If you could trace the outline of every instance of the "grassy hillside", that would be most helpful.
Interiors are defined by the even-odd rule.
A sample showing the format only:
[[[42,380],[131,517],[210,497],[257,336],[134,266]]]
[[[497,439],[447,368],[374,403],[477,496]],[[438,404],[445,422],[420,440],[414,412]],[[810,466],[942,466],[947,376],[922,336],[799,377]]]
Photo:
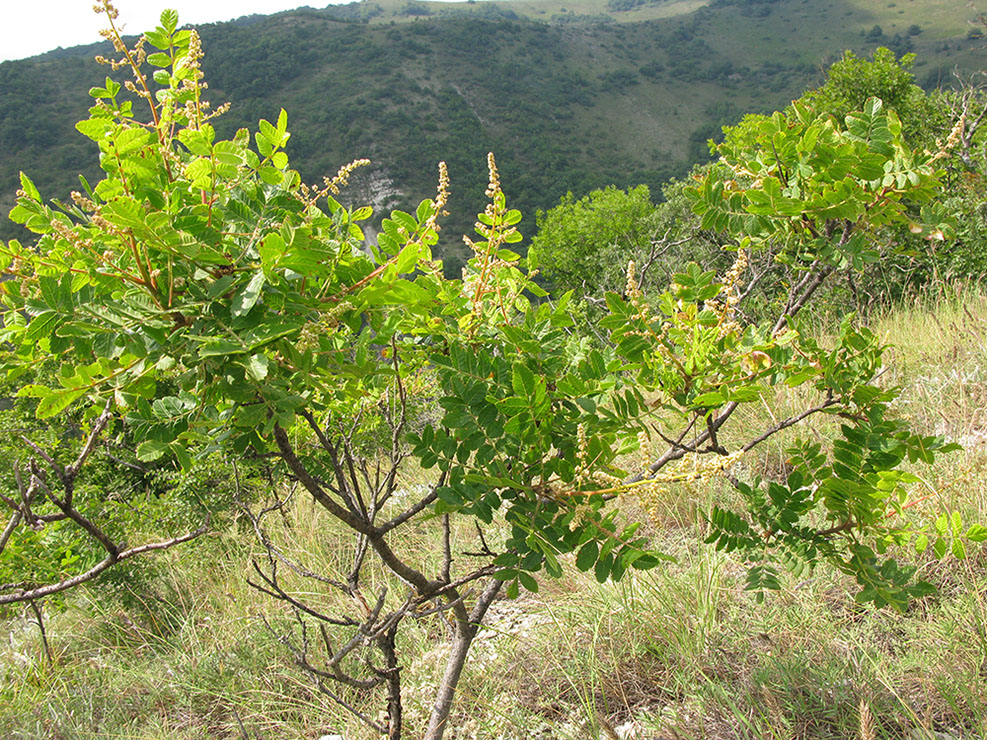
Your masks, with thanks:
[[[355,157],[371,157],[377,167],[359,182],[352,196],[386,206],[414,203],[433,191],[436,163],[443,158],[451,165],[454,213],[473,213],[482,203],[484,154],[497,152],[509,196],[525,213],[528,234],[534,227],[534,209],[552,206],[567,189],[578,195],[608,183],[657,185],[706,156],[705,140],[745,113],[777,109],[821,79],[821,70],[849,47],[863,54],[881,44],[920,55],[915,69],[920,83],[937,85],[954,65],[973,70],[984,66],[984,41],[965,37],[975,10],[948,0],[813,0],[714,0],[607,0],[439,3],[404,0],[365,0],[359,3],[260,16],[204,27],[205,69],[215,103],[228,99],[235,105],[219,127],[229,132],[287,108],[293,136],[288,150],[306,180],[314,181]],[[0,64],[0,209],[10,207],[19,169],[29,171],[47,196],[64,198],[77,185],[76,172],[92,172],[96,165],[89,143],[72,128],[90,102],[83,90],[102,81],[103,70],[90,60],[98,45]],[[470,224],[463,222],[447,230],[450,246]],[[13,226],[4,223],[0,236],[14,235]]]
[[[987,661],[987,550],[979,548],[965,561],[940,562],[928,554],[921,573],[939,588],[939,595],[919,600],[904,615],[854,603],[855,583],[826,568],[792,581],[759,606],[744,588],[744,566],[733,557],[696,544],[708,533],[702,512],[734,495],[727,485],[682,484],[671,487],[654,513],[649,532],[658,547],[679,560],[604,586],[574,569],[560,581],[545,580],[539,594],[497,602],[460,689],[455,719],[458,740],[571,740],[672,738],[686,740],[882,738],[888,740],[954,740],[983,737],[987,727],[987,692],[982,674]],[[243,583],[252,556],[264,557],[248,523],[240,522],[203,543],[168,553],[100,582],[99,589],[73,598],[70,610],[49,619],[48,632],[57,665],[46,666],[30,610],[5,612],[0,653],[0,737],[27,740],[114,738],[205,740],[248,737],[307,740],[338,733],[348,740],[370,739],[366,729],[302,678],[289,652],[267,629],[291,622],[290,612]],[[899,412],[966,445],[965,451],[947,456],[929,474],[939,495],[906,512],[922,522],[954,509],[970,522],[987,517],[987,449],[985,441],[987,295],[951,290],[922,306],[876,318],[871,326],[893,347],[883,382],[905,386]],[[291,558],[318,572],[334,573],[349,539],[323,511],[300,496],[285,519],[269,530]],[[410,667],[401,675],[408,686],[434,686],[444,617],[434,614],[418,621],[398,648]],[[784,465],[786,439],[777,439],[743,462],[751,473],[769,474]],[[790,413],[795,392],[778,385],[753,424]],[[428,690],[411,693],[406,720],[412,738],[427,712]],[[430,550],[439,521],[422,522],[400,548]],[[833,428],[819,421],[810,433],[826,437]],[[373,588],[386,577],[374,572]]]

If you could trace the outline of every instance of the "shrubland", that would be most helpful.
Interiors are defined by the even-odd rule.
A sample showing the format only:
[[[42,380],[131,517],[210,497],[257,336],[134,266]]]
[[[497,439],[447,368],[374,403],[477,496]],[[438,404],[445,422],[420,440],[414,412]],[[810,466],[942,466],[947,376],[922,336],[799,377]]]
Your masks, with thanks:
[[[784,112],[750,118],[726,135],[716,161],[680,190],[711,246],[715,240],[727,253],[721,271],[694,262],[643,288],[632,259],[619,289],[609,289],[589,315],[571,292],[547,295],[514,249],[522,213],[510,208],[493,155],[487,157],[486,206],[466,243],[473,257],[451,281],[432,258],[453,185],[440,164],[436,196],[413,211],[393,211],[371,244],[360,227],[371,209],[344,207],[335,197],[362,160],[312,186],[290,167],[288,113],[222,140],[204,96],[201,38],[166,10],[160,26],[129,46],[117,31],[115,9],[104,0],[114,58],[102,61],[130,76],[121,83],[108,76],[78,130],[97,144],[103,176],[69,202],[46,202],[27,174],[10,217],[38,236],[30,246],[13,239],[2,247],[5,372],[17,392],[13,418],[34,419],[2,500],[8,512],[1,545],[0,604],[25,604],[44,630],[43,600],[58,594],[64,623],[81,607],[94,614],[123,609],[125,630],[92,620],[94,645],[115,645],[138,672],[187,650],[151,712],[141,699],[105,708],[119,732],[344,733],[439,738],[448,734],[510,734],[542,717],[548,733],[584,733],[586,727],[552,716],[552,706],[575,707],[589,730],[615,734],[614,715],[655,728],[699,734],[718,723],[755,735],[813,715],[798,708],[795,690],[759,661],[774,629],[726,642],[719,625],[759,625],[774,612],[818,626],[851,618],[871,625],[955,600],[980,603],[974,563],[986,538],[978,510],[954,499],[943,476],[960,448],[907,406],[909,381],[891,382],[885,338],[850,314],[834,325],[812,318],[825,286],[909,255],[901,231],[926,241],[952,240],[956,218],[939,196],[948,171],[942,166],[977,137],[979,90],[962,91],[948,137],[927,148],[914,145],[906,119],[870,95],[841,117],[799,100]],[[813,719],[826,730],[931,730],[939,719],[906,712],[913,704],[879,691],[881,672],[846,690],[856,710]],[[65,699],[76,659],[44,633],[48,664],[30,662],[6,691],[12,706],[24,707],[38,691],[63,704],[67,723],[86,713]],[[530,665],[546,621],[560,620],[555,649],[534,673],[538,680],[482,681],[507,659]],[[773,677],[759,685],[767,712],[755,718],[747,694],[726,688],[756,676],[759,665]],[[101,658],[80,672],[112,692],[115,671]],[[978,692],[948,694],[971,705],[948,720],[982,722]],[[257,685],[240,668],[290,660],[297,673],[258,670]],[[567,612],[559,595],[586,588],[597,595]],[[153,551],[187,552],[185,563],[135,560]],[[647,191],[602,191],[598,200],[647,199]],[[28,734],[46,721],[35,712],[11,729]],[[227,591],[222,567],[249,573]],[[259,705],[249,710],[239,692],[259,691]],[[593,218],[593,201],[564,204]],[[836,605],[806,610],[802,598]],[[621,643],[612,621],[633,636]],[[506,650],[495,635],[516,635]],[[660,606],[664,627],[646,609]]]

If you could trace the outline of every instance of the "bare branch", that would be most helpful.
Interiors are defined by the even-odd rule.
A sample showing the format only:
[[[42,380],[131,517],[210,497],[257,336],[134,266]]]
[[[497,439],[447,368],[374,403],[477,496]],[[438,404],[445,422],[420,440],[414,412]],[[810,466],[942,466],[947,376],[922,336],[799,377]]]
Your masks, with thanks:
[[[0,535],[0,553],[2,553],[6,546],[12,534],[20,523],[22,518],[22,514],[19,510],[15,510],[3,531]]]
[[[376,534],[376,530],[373,525],[338,503],[328,494],[309,472],[301,461],[296,455],[286,432],[280,425],[276,424],[274,428],[274,436],[282,457],[297,478],[316,501],[334,516],[355,531],[368,535]]]
[[[254,559],[251,564],[257,574],[267,586],[266,588],[254,582],[248,577],[246,581],[249,586],[274,598],[290,604],[297,609],[322,621],[341,626],[355,626],[359,623],[349,618],[339,619],[328,616],[299,601],[283,590],[277,580],[277,562],[272,560],[271,569],[271,576],[266,575]]]
[[[811,415],[818,413],[838,403],[838,401],[830,393],[824,402],[809,408],[798,414],[785,419],[773,426],[757,437],[750,441],[742,448],[745,453],[775,434],[783,430],[800,422]]]
[[[71,578],[52,584],[33,588],[27,587],[10,594],[0,595],[0,604],[17,603],[45,597],[71,588],[91,580],[115,564],[135,556],[158,550],[165,550],[188,541],[195,539],[208,531],[208,523],[198,529],[178,537],[167,540],[149,543],[122,551],[115,557],[109,556],[98,564],[87,571]]]
[[[66,467],[64,471],[64,476],[70,480],[74,480],[90,455],[93,451],[99,437],[106,427],[112,415],[112,399],[108,399],[101,414],[97,419],[92,428],[75,462]]]

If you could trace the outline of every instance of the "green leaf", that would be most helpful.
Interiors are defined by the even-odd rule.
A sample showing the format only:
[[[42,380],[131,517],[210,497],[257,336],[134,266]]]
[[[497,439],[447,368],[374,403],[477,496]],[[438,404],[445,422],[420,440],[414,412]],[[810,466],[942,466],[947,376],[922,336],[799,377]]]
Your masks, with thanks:
[[[192,187],[205,190],[212,188],[212,176],[213,164],[210,158],[200,157],[188,164],[185,169],[185,175],[191,182]]]
[[[259,382],[264,380],[268,376],[270,362],[268,357],[262,354],[255,354],[249,358],[246,367],[248,376]]]
[[[247,350],[241,345],[228,340],[218,339],[214,339],[205,342],[200,348],[198,353],[201,358],[229,355],[244,354]]]
[[[41,338],[52,334],[59,322],[59,318],[57,313],[53,311],[44,311],[31,319],[24,334],[24,338],[31,342],[35,342]]]
[[[140,460],[146,462],[154,461],[161,458],[170,448],[170,444],[166,442],[154,440],[149,440],[141,443],[137,448],[136,457]]]
[[[192,469],[193,461],[186,447],[182,443],[176,442],[170,445],[169,450],[174,454],[180,465],[183,471],[187,472]]]
[[[966,533],[966,539],[972,542],[982,542],[987,541],[987,528],[979,524],[975,524],[970,526]]]
[[[726,401],[722,393],[716,391],[704,393],[692,399],[690,405],[692,407],[718,407],[723,405]]]
[[[170,66],[172,62],[171,58],[167,53],[161,52],[157,52],[150,54],[147,58],[147,62],[153,66],[162,68]]]
[[[156,31],[148,31],[144,33],[147,42],[156,48],[161,49],[167,49],[171,44],[170,33],[154,30]]]
[[[36,202],[41,202],[41,197],[38,190],[30,178],[21,170],[19,177],[20,176],[21,189],[24,191],[28,198]]]
[[[114,127],[113,123],[106,119],[86,119],[76,123],[75,128],[82,134],[97,142],[104,140],[113,131]]]
[[[257,271],[242,292],[237,295],[233,302],[231,312],[234,317],[240,317],[246,315],[255,305],[259,300],[263,287],[266,282],[266,274],[262,271]]]
[[[40,419],[50,418],[62,412],[76,400],[83,396],[87,392],[88,388],[79,388],[75,389],[70,389],[54,391],[49,395],[41,399],[36,410],[36,416]]]
[[[179,18],[177,10],[171,9],[166,9],[161,12],[160,21],[161,25],[169,34],[173,34],[177,28]]]
[[[535,578],[528,573],[522,570],[523,571],[518,571],[518,577],[522,586],[530,592],[537,593],[539,588],[538,583]]]
[[[512,386],[515,393],[519,396],[530,400],[534,396],[535,390],[535,379],[533,374],[527,367],[519,363],[512,366]]]
[[[576,565],[579,570],[584,572],[589,570],[593,566],[597,559],[599,554],[599,549],[596,541],[591,540],[584,545],[580,550],[576,559]]]
[[[402,249],[395,262],[395,268],[398,273],[401,274],[410,272],[416,265],[420,254],[420,246],[415,240],[405,245]]]

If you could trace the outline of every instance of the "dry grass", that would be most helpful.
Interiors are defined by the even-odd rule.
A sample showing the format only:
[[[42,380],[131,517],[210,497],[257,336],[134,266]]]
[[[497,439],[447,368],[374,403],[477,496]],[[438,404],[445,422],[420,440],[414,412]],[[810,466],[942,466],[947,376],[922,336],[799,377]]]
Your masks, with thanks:
[[[979,548],[966,561],[922,559],[923,575],[939,585],[940,596],[919,601],[904,615],[859,606],[852,601],[853,584],[826,568],[793,582],[760,606],[743,589],[744,565],[696,544],[704,532],[703,510],[732,494],[722,486],[682,486],[671,490],[651,528],[652,537],[678,562],[604,586],[571,567],[560,581],[544,581],[539,594],[497,603],[464,677],[456,709],[454,738],[625,738],[732,740],[736,738],[983,738],[987,733],[987,555]],[[37,635],[23,614],[11,614],[0,656],[0,738],[241,738],[236,718],[260,738],[314,738],[336,732],[351,740],[371,737],[362,727],[312,690],[260,619],[283,625],[289,615],[243,583],[248,562],[258,551],[246,527],[234,527],[202,548],[166,554],[151,584],[131,594],[126,605],[85,595],[51,620],[50,633],[59,664],[51,670],[40,661]],[[941,492],[913,514],[924,521],[956,508],[971,522],[987,512],[987,448],[983,444],[987,387],[987,295],[965,290],[873,320],[874,329],[893,346],[884,382],[904,386],[898,409],[919,425],[968,443],[964,451],[947,457],[926,477]],[[271,522],[271,533],[312,569],[340,572],[352,551],[352,542],[319,510],[299,496],[286,519]],[[398,648],[406,663],[410,729],[421,725],[440,662],[441,616],[411,623]],[[776,390],[740,421],[756,429],[790,412],[801,399]],[[395,546],[422,555],[427,569],[437,567],[433,522],[423,521]],[[782,472],[785,438],[761,448],[744,463],[763,475]],[[337,597],[295,582],[327,610],[344,608]],[[460,549],[469,545],[471,527],[456,532]],[[370,573],[367,588],[386,582],[386,574]],[[827,434],[823,421],[805,434]]]

